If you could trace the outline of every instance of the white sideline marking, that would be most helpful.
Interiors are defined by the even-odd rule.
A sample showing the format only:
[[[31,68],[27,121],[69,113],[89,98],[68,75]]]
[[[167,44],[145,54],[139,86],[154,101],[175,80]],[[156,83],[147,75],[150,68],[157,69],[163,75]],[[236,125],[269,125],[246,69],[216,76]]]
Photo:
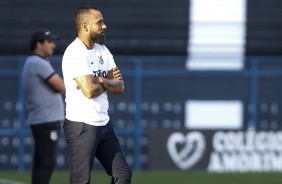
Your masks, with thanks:
[[[4,179],[0,179],[0,184],[27,184],[25,183],[16,181]]]

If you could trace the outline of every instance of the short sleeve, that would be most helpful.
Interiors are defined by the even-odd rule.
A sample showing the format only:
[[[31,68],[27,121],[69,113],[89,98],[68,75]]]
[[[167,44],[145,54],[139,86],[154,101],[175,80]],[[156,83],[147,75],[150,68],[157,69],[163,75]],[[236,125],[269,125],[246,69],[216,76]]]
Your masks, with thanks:
[[[50,78],[50,76],[52,76],[55,72],[54,68],[52,66],[49,61],[43,59],[39,57],[34,57],[33,61],[31,62],[33,62],[32,69],[33,73],[34,73],[38,76],[43,80],[46,80]]]
[[[74,79],[74,78],[86,75],[92,74],[92,72],[88,66],[87,57],[87,55],[84,50],[80,50],[79,49],[75,50],[67,50],[64,55],[63,60],[63,71],[65,76],[66,74],[69,78]]]

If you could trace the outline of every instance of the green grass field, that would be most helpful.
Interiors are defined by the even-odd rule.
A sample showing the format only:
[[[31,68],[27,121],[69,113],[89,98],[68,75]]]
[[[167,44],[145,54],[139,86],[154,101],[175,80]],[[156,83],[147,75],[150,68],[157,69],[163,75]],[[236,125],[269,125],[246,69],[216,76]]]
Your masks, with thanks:
[[[282,184],[282,173],[244,173],[214,174],[208,173],[201,171],[143,171],[141,172],[133,172],[132,184]],[[30,172],[26,172],[20,173],[12,171],[0,171],[0,184],[30,184]],[[91,184],[110,184],[110,177],[100,170],[99,172],[92,173],[91,178]],[[68,184],[68,171],[57,171],[53,174],[51,184]]]

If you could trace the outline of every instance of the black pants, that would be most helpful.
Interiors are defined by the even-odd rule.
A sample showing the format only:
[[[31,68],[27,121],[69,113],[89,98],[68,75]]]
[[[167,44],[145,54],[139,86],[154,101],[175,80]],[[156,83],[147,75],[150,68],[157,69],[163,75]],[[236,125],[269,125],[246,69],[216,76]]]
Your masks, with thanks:
[[[48,184],[50,181],[52,173],[56,165],[57,145],[58,138],[60,127],[60,121],[56,122],[54,122],[35,125],[31,125],[31,128],[34,139],[34,146],[35,144],[33,161],[32,176],[32,184]]]
[[[64,130],[67,143],[69,151],[70,167],[70,184],[90,184],[90,176],[95,156],[100,162],[105,169],[108,175],[112,177],[111,184],[130,184],[132,174],[130,169],[126,161],[119,142],[114,130],[113,125],[110,120],[107,125],[103,126],[94,126],[81,122],[76,122],[65,119],[64,126]]]

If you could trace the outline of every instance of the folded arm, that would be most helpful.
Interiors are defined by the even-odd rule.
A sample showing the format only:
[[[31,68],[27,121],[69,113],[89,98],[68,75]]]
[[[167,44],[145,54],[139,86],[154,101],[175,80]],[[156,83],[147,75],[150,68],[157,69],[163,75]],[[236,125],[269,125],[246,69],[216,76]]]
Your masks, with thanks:
[[[91,99],[91,98],[96,97],[100,95],[105,91],[104,87],[100,84],[98,77],[94,77],[92,74],[88,74],[90,75],[87,75],[75,78],[75,80],[77,84],[78,89],[80,89],[86,98]]]
[[[57,74],[56,73],[50,77],[47,81],[48,85],[57,92],[60,93],[62,93],[62,95],[65,91],[65,87],[63,79]]]
[[[109,71],[108,70],[108,74],[106,78],[103,78],[99,77],[99,81],[102,86],[109,92],[115,94],[119,94],[123,92],[124,90],[124,83],[122,79],[122,77],[120,71],[117,67],[116,67]]]

